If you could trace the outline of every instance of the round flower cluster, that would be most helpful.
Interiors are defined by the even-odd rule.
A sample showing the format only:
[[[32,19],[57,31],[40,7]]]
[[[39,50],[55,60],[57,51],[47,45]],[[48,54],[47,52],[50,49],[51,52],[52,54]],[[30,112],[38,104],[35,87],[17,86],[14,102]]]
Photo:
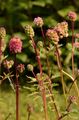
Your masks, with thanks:
[[[64,22],[58,23],[57,26],[54,27],[54,28],[57,32],[57,33],[59,36],[59,38],[68,37],[68,24],[65,20]]]
[[[71,21],[75,21],[77,17],[77,14],[75,12],[71,11],[68,13],[68,16]]]
[[[6,35],[6,31],[4,27],[0,27],[0,39],[4,39]]]
[[[57,44],[59,40],[59,37],[57,33],[54,29],[48,29],[46,33],[46,36],[50,38],[49,39],[53,40],[54,43]]]
[[[19,64],[17,67],[18,72],[21,73],[25,70],[24,64]]]
[[[33,37],[34,37],[34,32],[33,28],[29,25],[28,25],[24,27],[25,31],[26,32],[28,36]]]
[[[43,19],[40,17],[38,17],[34,19],[34,24],[38,27],[42,27],[44,23],[43,24]]]
[[[14,36],[14,37],[10,39],[9,46],[10,52],[14,54],[14,53],[17,54],[15,53],[20,53],[22,49],[22,43],[21,39],[17,36]]]

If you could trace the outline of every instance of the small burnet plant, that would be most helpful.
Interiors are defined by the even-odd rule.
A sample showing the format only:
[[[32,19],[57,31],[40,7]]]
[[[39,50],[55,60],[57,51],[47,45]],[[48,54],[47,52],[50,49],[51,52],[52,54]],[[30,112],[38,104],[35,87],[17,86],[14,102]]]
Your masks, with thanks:
[[[15,82],[16,86],[16,120],[19,120],[19,84],[18,77],[19,77],[18,73],[17,64],[16,55],[17,53],[21,53],[22,49],[22,43],[21,39],[17,36],[15,36],[11,38],[9,42],[9,45],[10,53],[14,55],[15,60],[14,60],[15,74],[16,84]],[[21,70],[22,70],[20,66],[19,70]],[[19,71],[21,72],[23,71]]]
[[[15,36],[11,38],[9,43],[9,47],[10,51],[12,54],[21,53],[22,49],[22,43],[21,39],[17,36]]]
[[[42,27],[44,24],[43,19],[41,17],[38,17],[34,18],[34,24],[38,27]]]

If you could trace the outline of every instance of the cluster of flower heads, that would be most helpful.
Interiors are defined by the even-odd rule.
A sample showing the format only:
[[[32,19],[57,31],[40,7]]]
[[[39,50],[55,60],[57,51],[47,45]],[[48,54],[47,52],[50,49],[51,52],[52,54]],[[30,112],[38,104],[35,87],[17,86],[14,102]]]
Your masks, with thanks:
[[[65,20],[64,22],[59,23],[52,29],[48,29],[46,33],[46,36],[50,38],[48,39],[54,40],[52,41],[56,44],[60,41],[58,40],[64,37],[68,37],[68,24]]]

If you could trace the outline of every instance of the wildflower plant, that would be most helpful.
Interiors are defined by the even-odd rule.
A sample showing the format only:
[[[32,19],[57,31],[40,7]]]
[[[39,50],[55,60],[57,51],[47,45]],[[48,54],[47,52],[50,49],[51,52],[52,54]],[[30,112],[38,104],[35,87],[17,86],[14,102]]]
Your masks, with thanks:
[[[17,54],[19,54],[22,52],[23,44],[21,39],[19,38],[21,37],[15,36],[11,37],[10,41],[9,42],[9,47],[10,55],[12,54],[14,58],[15,59],[9,59],[7,58],[2,61],[1,62],[1,57],[4,51],[5,42],[4,41],[6,34],[6,32],[4,28],[2,26],[0,29],[0,69],[1,67],[1,63],[7,71],[8,72],[3,73],[3,76],[0,76],[1,79],[2,77],[2,81],[8,78],[11,85],[16,95],[16,120],[20,120],[20,115],[19,111],[20,107],[19,108],[20,104],[19,98],[20,100],[19,82],[19,78],[20,76],[23,72],[25,69],[25,72],[27,79],[31,79],[31,83],[36,85],[35,93],[31,93],[33,96],[34,98],[34,95],[38,95],[38,97],[34,99],[36,99],[40,97],[41,95],[42,101],[42,105],[44,112],[44,116],[45,120],[50,120],[50,116],[48,111],[50,105],[52,113],[55,113],[55,119],[57,120],[61,120],[69,115],[72,111],[72,106],[74,103],[79,104],[78,100],[79,98],[79,90],[77,82],[78,72],[78,70],[76,74],[75,72],[74,57],[75,52],[74,52],[76,47],[77,50],[79,48],[79,44],[78,39],[79,39],[79,35],[77,32],[75,35],[74,30],[74,24],[77,18],[77,16],[75,12],[71,11],[68,14],[68,18],[71,22],[72,29],[71,27],[72,35],[72,43],[70,43],[72,48],[71,47],[70,55],[71,53],[71,57],[70,59],[72,60],[71,69],[72,72],[65,72],[70,69],[65,70],[67,69],[64,70],[64,65],[65,67],[62,57],[62,49],[63,45],[61,45],[61,41],[65,40],[63,39],[68,39],[69,35],[69,29],[68,22],[66,21],[62,21],[64,22],[57,23],[57,25],[47,29],[45,32],[43,28],[44,24],[44,20],[40,17],[38,17],[34,18],[33,24],[33,28],[31,25],[26,25],[24,28],[26,36],[28,36],[29,42],[30,43],[34,53],[36,59],[34,60],[37,60],[33,62],[37,63],[35,65],[30,63],[27,64],[27,69],[26,67],[26,65],[22,63],[18,63],[17,58]],[[65,107],[63,111],[61,111],[60,106],[57,102],[56,99],[53,89],[54,89],[55,82],[54,81],[56,77],[61,85],[61,89],[64,97],[63,98],[65,102]],[[28,120],[32,119],[30,118],[32,111],[33,113],[33,108],[30,103],[27,107],[28,116]],[[40,29],[41,35],[42,36],[40,40],[36,37],[36,34],[34,30],[35,27],[37,27],[37,29]],[[68,87],[65,78],[66,80],[66,77],[70,79],[72,82],[73,83],[69,86]],[[77,94],[77,96],[72,93],[71,95],[71,92],[73,86],[74,86],[74,90]],[[55,65],[52,65],[53,61],[54,61],[56,68],[52,67]],[[14,68],[14,72],[10,70],[12,69],[10,68]],[[35,67],[39,70],[37,71],[36,69],[35,71]],[[26,73],[26,72],[26,68],[28,72]],[[29,75],[27,73],[32,73]],[[49,59],[54,58],[51,60]],[[58,72],[58,77],[57,75]],[[36,82],[37,84],[34,83]]]

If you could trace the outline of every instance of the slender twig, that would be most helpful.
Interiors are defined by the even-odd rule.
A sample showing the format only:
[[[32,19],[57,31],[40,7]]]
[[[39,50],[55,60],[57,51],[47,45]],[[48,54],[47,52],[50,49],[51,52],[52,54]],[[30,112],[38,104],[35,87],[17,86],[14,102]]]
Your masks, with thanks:
[[[15,55],[15,59],[14,63],[15,67],[15,70],[16,74],[15,72],[16,82],[16,120],[19,120],[19,83],[18,79],[17,66],[16,57],[16,53]]]
[[[28,113],[28,119],[26,120],[30,120],[31,113],[29,111]]]
[[[50,65],[47,53],[46,54],[46,59],[48,71],[48,75],[50,76]],[[44,43],[45,50],[46,52],[46,44],[44,32],[43,28],[41,26],[41,31]]]
[[[63,76],[62,67],[62,66],[59,53],[58,48],[57,44],[56,46],[55,44],[56,50],[57,62],[60,73],[62,85],[63,91],[65,97],[66,99],[65,88],[65,84]]]
[[[75,77],[74,68],[74,21],[72,21],[72,73],[73,79]]]
[[[11,113],[9,113],[5,119],[5,120],[9,120],[8,119],[11,115]]]

